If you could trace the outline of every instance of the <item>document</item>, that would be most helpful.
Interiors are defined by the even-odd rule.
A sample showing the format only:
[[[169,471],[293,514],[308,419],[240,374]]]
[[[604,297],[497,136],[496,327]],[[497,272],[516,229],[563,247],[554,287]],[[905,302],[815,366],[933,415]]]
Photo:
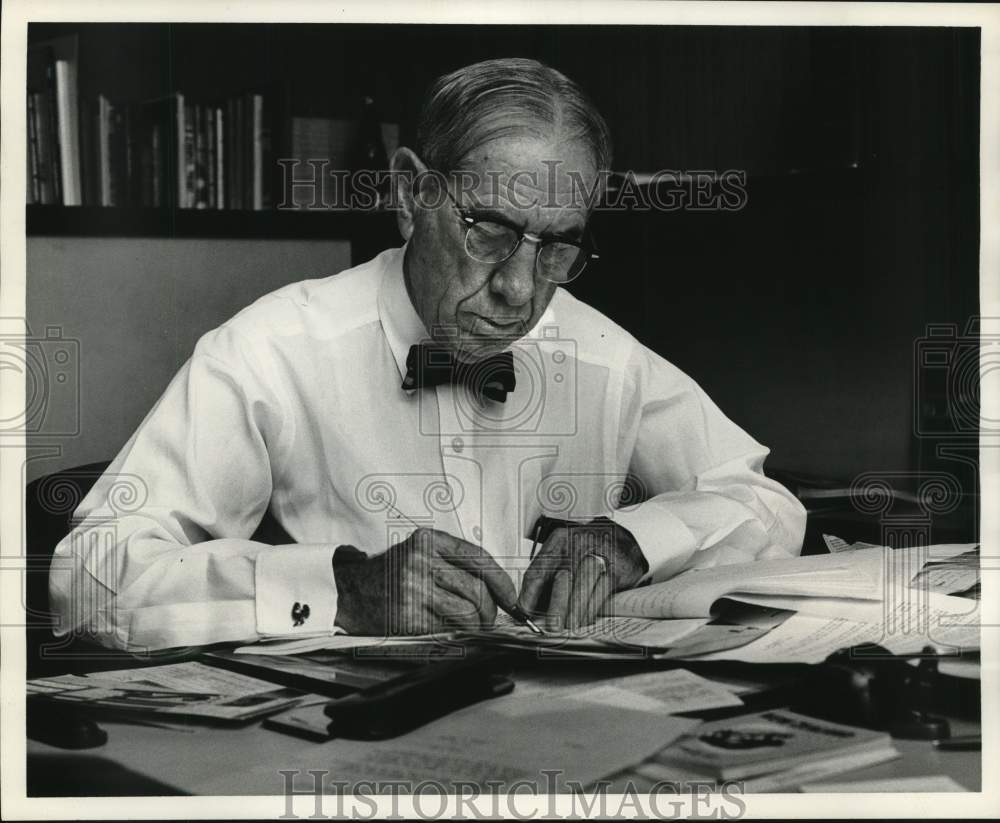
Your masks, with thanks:
[[[801,788],[805,790],[804,784],[843,773],[866,768],[900,757],[899,752],[890,743],[884,747],[867,752],[833,757],[818,763],[814,762],[802,764],[768,774],[742,779],[743,789],[746,794],[770,793]],[[653,782],[664,781],[675,783],[692,783],[704,785],[705,780],[711,781],[710,777],[688,768],[683,768],[675,764],[667,765],[653,758],[637,767],[634,772]]]
[[[504,614],[491,629],[456,633],[457,638],[487,640],[501,642],[514,641],[520,644],[543,647],[569,647],[579,649],[605,649],[609,646],[668,648],[707,624],[709,618],[667,620],[636,617],[603,617],[588,625],[571,630],[548,631],[541,637]]]
[[[820,663],[837,650],[866,643],[875,643],[896,655],[915,654],[930,646],[943,654],[964,649],[975,649],[980,647],[980,613],[978,601],[945,595],[907,590],[914,596],[901,598],[897,603],[885,602],[866,604],[849,614],[831,615],[795,614],[768,633],[741,647],[708,654],[699,659],[712,660],[736,660],[755,663],[772,663],[787,662]],[[778,598],[767,598],[769,604]]]
[[[493,701],[490,705],[491,710],[509,716],[525,716],[550,711],[555,703],[574,701],[649,712],[663,715],[742,705],[742,700],[726,687],[683,669],[674,669],[648,672],[596,681],[592,680],[568,685],[557,685],[543,681],[519,681],[513,693]]]
[[[883,594],[883,570],[887,549],[845,552],[730,565],[687,571],[669,580],[615,595],[605,612],[618,616],[634,616],[652,618],[688,618],[709,617],[716,600],[734,593],[777,594],[878,600]]]
[[[399,737],[381,741],[359,741],[335,739],[323,744],[321,762],[329,781],[353,781],[436,780],[451,786],[467,780],[500,792],[521,779],[534,783],[540,791],[568,791],[568,779],[586,785],[614,772],[639,763],[693,727],[698,721],[641,711],[573,702],[524,717],[512,716],[495,711],[496,699],[465,708]],[[201,792],[211,791],[213,786],[199,786]]]

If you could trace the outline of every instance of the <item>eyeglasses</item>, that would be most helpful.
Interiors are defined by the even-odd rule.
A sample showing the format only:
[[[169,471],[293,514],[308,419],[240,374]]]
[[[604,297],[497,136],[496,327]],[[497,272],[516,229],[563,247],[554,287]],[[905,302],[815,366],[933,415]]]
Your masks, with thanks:
[[[560,237],[545,237],[525,232],[515,225],[497,216],[481,217],[461,206],[450,192],[445,188],[446,193],[466,226],[464,249],[470,258],[482,263],[498,263],[510,258],[525,239],[538,246],[535,258],[535,271],[546,280],[559,284],[569,283],[580,275],[590,260],[600,259],[592,241],[577,241]]]

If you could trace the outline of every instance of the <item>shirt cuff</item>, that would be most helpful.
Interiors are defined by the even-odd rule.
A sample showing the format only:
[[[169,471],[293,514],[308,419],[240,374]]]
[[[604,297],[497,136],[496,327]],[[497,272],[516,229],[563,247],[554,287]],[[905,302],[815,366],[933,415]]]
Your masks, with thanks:
[[[327,545],[319,546],[295,545],[291,546],[276,546],[257,555],[255,562],[255,609],[257,634],[264,636],[287,635],[294,636],[333,633],[337,607],[337,593],[332,563],[335,547]]]
[[[696,539],[685,523],[662,506],[658,506],[648,501],[625,511],[617,509],[606,515],[617,524],[628,530],[636,541],[648,564],[648,570],[640,582],[660,582],[678,573],[696,550]]]

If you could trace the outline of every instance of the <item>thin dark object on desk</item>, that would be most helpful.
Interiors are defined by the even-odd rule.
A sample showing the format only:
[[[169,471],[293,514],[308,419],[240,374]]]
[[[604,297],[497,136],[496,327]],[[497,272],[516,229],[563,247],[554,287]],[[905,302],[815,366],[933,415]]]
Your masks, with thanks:
[[[330,730],[332,736],[374,740],[397,736],[451,712],[482,700],[507,694],[514,689],[514,682],[500,674],[500,669],[507,669],[508,659],[503,653],[470,650],[465,658],[459,661],[435,664],[328,704],[325,711],[331,719]]]
[[[933,740],[933,744],[936,749],[947,751],[977,751],[982,749],[982,738],[980,733],[973,735],[965,735]]]

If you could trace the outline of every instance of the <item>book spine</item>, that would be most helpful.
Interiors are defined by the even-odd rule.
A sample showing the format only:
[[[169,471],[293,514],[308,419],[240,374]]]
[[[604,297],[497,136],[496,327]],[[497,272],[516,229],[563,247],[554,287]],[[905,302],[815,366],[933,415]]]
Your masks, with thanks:
[[[226,108],[225,128],[226,151],[226,180],[225,184],[227,209],[237,209],[235,197],[235,166],[236,150],[234,136],[236,132],[236,107],[234,99],[230,97],[227,101]]]
[[[245,204],[243,196],[244,188],[244,108],[242,96],[238,96],[235,101],[234,148],[235,152],[233,181],[234,209],[243,209]]]
[[[151,200],[150,205],[154,207],[162,207],[166,205],[164,198],[164,176],[165,172],[163,127],[162,123],[154,121],[151,128],[150,138],[151,148]]]
[[[209,106],[205,109],[207,144],[207,171],[208,187],[207,208],[216,209],[217,188],[216,175],[216,124],[214,107]]]
[[[196,104],[192,107],[194,115],[194,207],[198,209],[204,209],[208,207],[208,147],[206,113],[206,107],[201,104]]]
[[[262,165],[261,178],[261,207],[266,210],[272,208],[273,204],[272,195],[274,168],[272,149],[272,127],[269,112],[265,105],[262,112],[261,147],[261,161]]]
[[[176,129],[173,136],[174,178],[177,187],[175,208],[185,208],[187,188],[186,165],[186,140],[187,128],[184,96],[180,93],[176,93],[173,100]]]
[[[196,149],[195,142],[196,127],[194,106],[190,104],[184,105],[183,162],[183,171],[184,187],[182,201],[182,208],[195,208],[195,186],[196,160],[195,153]]]
[[[78,126],[78,116],[75,66],[66,60],[56,60],[56,88],[57,96],[60,160],[62,174],[63,204],[69,206],[81,206],[80,184]]]
[[[50,59],[46,66],[46,97],[48,144],[50,149],[49,154],[49,167],[48,174],[52,190],[52,202],[56,204],[64,204],[62,181],[61,159],[57,105],[56,74],[55,61]]]
[[[142,204],[142,154],[140,142],[138,116],[138,110],[136,106],[130,104],[125,107],[124,114],[125,130],[127,195],[129,205],[137,206]]]
[[[41,190],[41,182],[37,122],[36,93],[28,92],[26,96],[27,102],[27,110],[26,114],[28,135],[27,148],[27,174],[26,187],[29,204],[42,203]]]
[[[93,162],[94,145],[93,114],[91,101],[81,98],[79,115],[81,194],[83,205],[94,205],[98,203],[94,196],[95,190],[96,167]]]
[[[263,99],[261,95],[255,93],[252,97],[253,122],[252,167],[252,209],[257,210],[263,210]]]
[[[109,174],[109,206],[124,206],[124,184],[123,175],[124,153],[124,124],[120,107],[112,105],[110,110],[108,136]]]
[[[99,153],[100,206],[112,206],[111,179],[111,106],[107,98],[102,95],[98,100],[98,131]]]
[[[215,108],[216,134],[216,193],[217,197],[216,208],[221,209],[226,209],[226,189],[225,184],[226,154],[225,125],[224,113],[221,107]]]
[[[128,205],[128,121],[126,113],[122,106],[118,105],[112,108],[111,115],[111,138],[110,145],[111,167],[111,206],[123,206]]]
[[[52,146],[49,125],[49,110],[46,92],[36,92],[33,94],[35,101],[35,129],[37,138],[38,154],[39,161],[38,166],[40,197],[39,202],[43,204],[52,204],[56,202],[51,176],[52,172]]]

